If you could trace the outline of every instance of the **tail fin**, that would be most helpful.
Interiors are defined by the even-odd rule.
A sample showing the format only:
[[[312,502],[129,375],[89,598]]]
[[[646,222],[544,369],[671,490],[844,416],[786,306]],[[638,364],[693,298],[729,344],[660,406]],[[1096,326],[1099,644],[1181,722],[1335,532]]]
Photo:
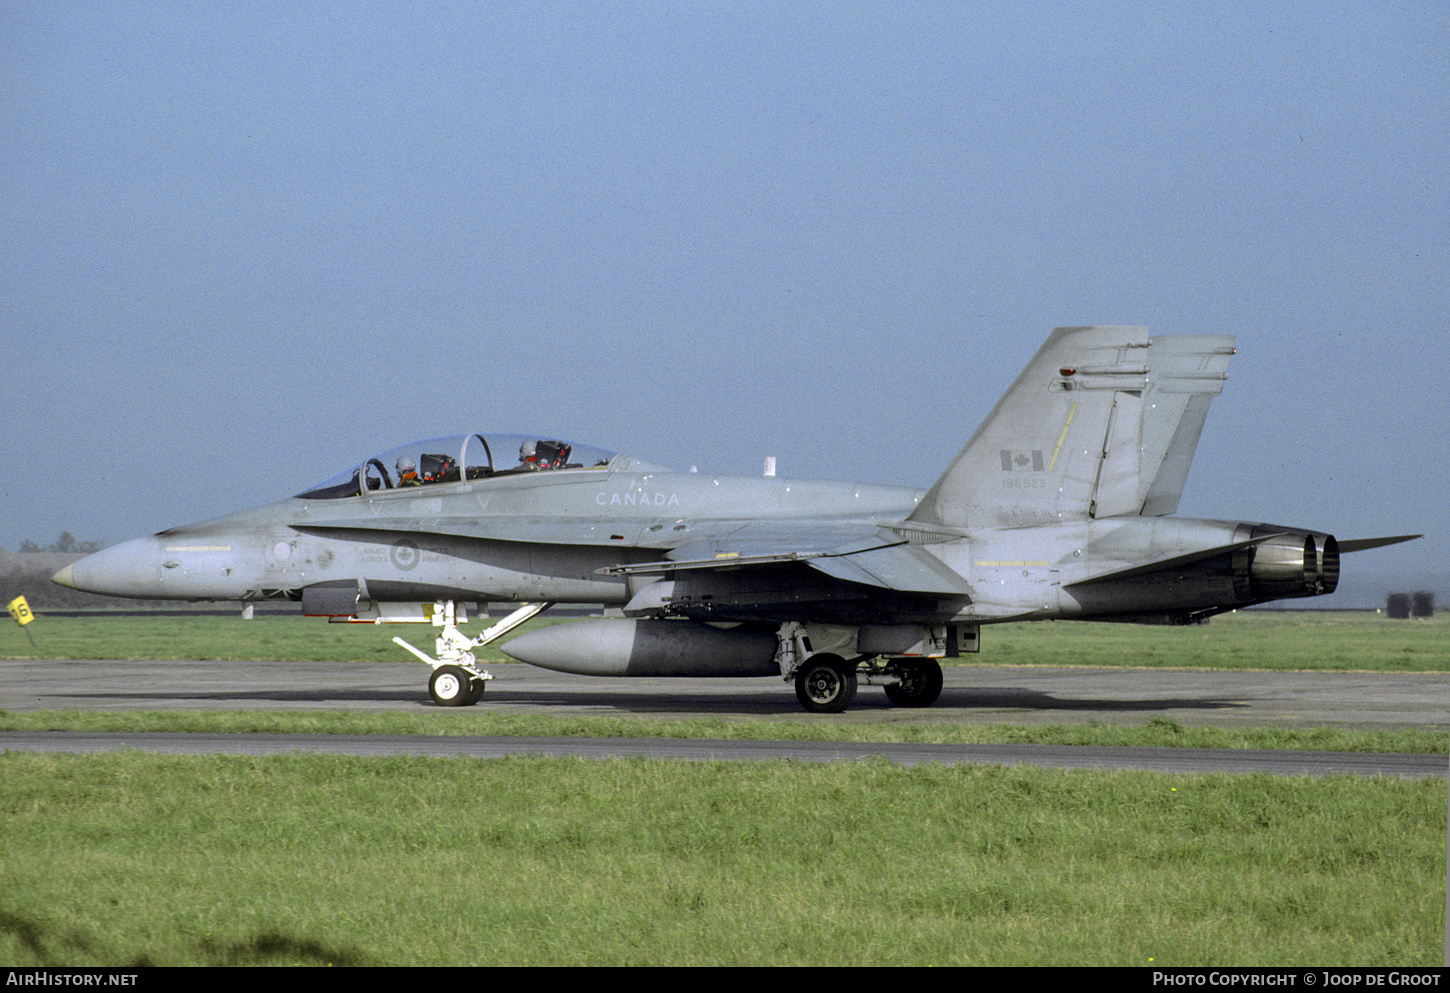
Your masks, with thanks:
[[[1162,515],[1175,511],[1212,396],[1220,392],[1233,342],[1232,336],[1149,337],[1145,327],[1100,326],[1056,329],[909,518],[913,521],[958,526],[1008,527],[1127,514]]]

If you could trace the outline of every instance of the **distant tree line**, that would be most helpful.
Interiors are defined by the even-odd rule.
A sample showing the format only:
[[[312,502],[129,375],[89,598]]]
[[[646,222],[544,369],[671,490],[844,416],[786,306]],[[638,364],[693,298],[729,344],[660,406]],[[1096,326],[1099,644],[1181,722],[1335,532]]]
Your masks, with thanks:
[[[102,542],[94,540],[90,541],[81,541],[77,539],[69,532],[65,531],[50,545],[42,546],[28,539],[21,543],[19,553],[46,553],[89,554],[99,551],[104,547]],[[0,546],[0,553],[5,550]]]

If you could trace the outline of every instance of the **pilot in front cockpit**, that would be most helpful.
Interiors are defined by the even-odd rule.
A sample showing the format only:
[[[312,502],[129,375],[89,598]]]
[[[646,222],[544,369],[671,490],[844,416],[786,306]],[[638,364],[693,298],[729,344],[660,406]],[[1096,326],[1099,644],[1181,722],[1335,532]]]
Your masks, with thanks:
[[[407,455],[399,457],[396,464],[400,487],[415,486],[421,486],[422,482],[418,475],[414,459]]]

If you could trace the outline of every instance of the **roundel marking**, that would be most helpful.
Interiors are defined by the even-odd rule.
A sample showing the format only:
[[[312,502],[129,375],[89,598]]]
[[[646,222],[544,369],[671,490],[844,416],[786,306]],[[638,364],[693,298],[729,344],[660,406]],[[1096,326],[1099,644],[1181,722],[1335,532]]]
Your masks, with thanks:
[[[421,556],[417,542],[405,538],[394,542],[391,551],[391,561],[396,568],[402,571],[413,570],[419,563]]]

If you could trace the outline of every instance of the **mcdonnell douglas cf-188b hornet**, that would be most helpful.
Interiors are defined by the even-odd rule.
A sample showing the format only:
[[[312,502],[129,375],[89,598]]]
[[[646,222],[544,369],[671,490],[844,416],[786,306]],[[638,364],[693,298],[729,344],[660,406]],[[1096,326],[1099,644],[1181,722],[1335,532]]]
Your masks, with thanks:
[[[776,676],[792,682],[806,710],[835,713],[848,708],[861,682],[880,686],[901,707],[929,706],[942,690],[941,658],[977,651],[980,626],[1007,621],[1073,619],[1183,624],[1246,605],[1333,592],[1343,554],[1416,536],[1337,542],[1329,533],[1265,523],[1173,518],[1212,396],[1220,393],[1235,340],[1229,336],[1150,337],[1142,327],[1099,326],[1056,329],[931,489],[676,472],[624,455],[535,435],[468,434],[398,447],[276,504],[130,541],[78,560],[53,577],[65,586],[117,596],[191,600],[299,600],[303,613],[354,622],[429,622],[442,629],[432,655],[394,639],[433,668],[429,693],[442,707],[475,704],[488,678],[472,652],[556,603],[602,604],[617,614],[534,630],[502,645],[505,654],[546,669],[601,676]],[[512,601],[523,605],[473,639],[461,632],[470,603]]]

